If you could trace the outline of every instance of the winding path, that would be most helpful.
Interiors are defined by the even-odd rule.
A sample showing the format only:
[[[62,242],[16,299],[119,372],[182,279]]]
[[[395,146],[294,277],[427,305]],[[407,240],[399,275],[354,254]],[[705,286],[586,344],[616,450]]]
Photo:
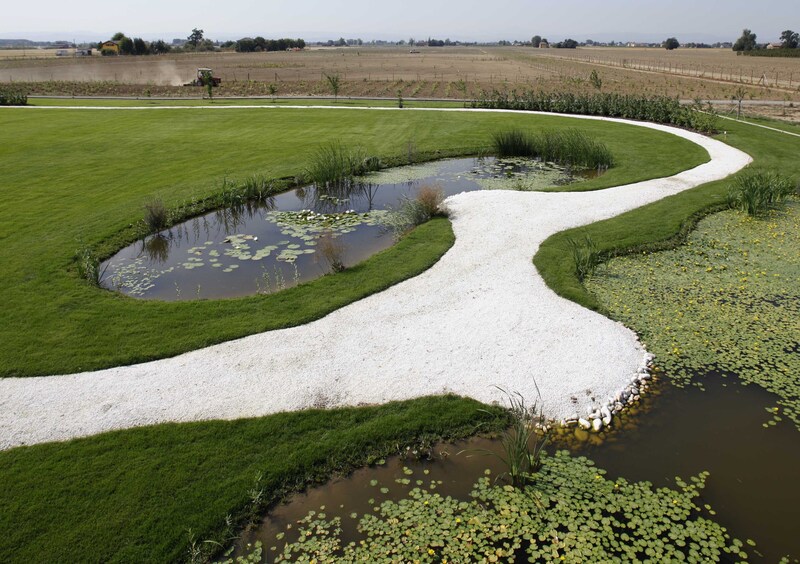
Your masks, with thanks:
[[[535,400],[539,388],[546,415],[558,419],[592,411],[593,399],[600,403],[624,388],[643,364],[645,353],[632,330],[559,297],[547,288],[531,262],[541,242],[556,232],[602,220],[738,171],[752,160],[746,154],[715,140],[667,126],[612,120],[673,133],[699,144],[709,152],[711,161],[672,177],[591,192],[553,193],[482,191],[460,194],[447,198],[457,242],[437,264],[423,274],[336,311],[322,319],[303,326],[259,334],[158,361],[74,375],[0,380],[0,449],[90,435],[106,431],[160,423],[251,417],[310,407],[371,404],[450,392],[488,402],[502,398],[495,385]],[[358,111],[394,111],[383,107]]]

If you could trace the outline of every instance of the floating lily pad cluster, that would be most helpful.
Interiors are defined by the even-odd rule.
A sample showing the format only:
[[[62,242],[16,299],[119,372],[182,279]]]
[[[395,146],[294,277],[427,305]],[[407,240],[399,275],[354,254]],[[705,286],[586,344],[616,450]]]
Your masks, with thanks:
[[[731,537],[713,519],[713,509],[696,503],[708,475],[704,473],[686,482],[676,478],[676,488],[653,488],[650,483],[608,479],[590,460],[561,451],[542,458],[543,466],[526,487],[520,489],[498,483],[488,472],[475,485],[468,502],[435,493],[436,482],[414,478],[410,470],[391,487],[406,488],[407,496],[398,502],[378,499],[389,491],[375,482],[374,511],[362,515],[313,512],[278,536],[282,544],[264,551],[276,562],[356,562],[369,561],[422,562],[603,561],[672,561],[705,562],[726,559],[746,560],[745,543]],[[341,539],[342,519],[357,519],[361,538],[345,545]]]
[[[145,257],[138,257],[117,266],[111,275],[107,278],[103,280],[104,285],[118,291],[121,291],[133,296],[143,296],[148,291],[155,287],[155,281],[163,274],[174,271],[176,267],[171,267],[164,269],[154,269],[147,266]]]
[[[495,190],[540,191],[549,187],[563,185],[574,182],[576,178],[564,167],[527,158],[506,158],[490,161],[483,161],[470,172],[482,189]]]
[[[726,211],[703,219],[685,245],[670,251],[619,258],[609,262],[604,274],[593,277],[586,285],[611,311],[612,316],[636,330],[656,358],[656,362],[677,384],[685,384],[711,371],[737,376],[745,383],[756,384],[777,395],[779,407],[769,409],[776,416],[768,425],[781,420],[781,410],[800,430],[800,250],[800,202],[793,200],[783,210],[771,212],[765,219],[753,219],[740,212]]]
[[[400,184],[425,179],[434,179],[439,174],[442,167],[441,162],[431,162],[386,169],[369,173],[358,178],[358,179],[368,183],[377,185]]]

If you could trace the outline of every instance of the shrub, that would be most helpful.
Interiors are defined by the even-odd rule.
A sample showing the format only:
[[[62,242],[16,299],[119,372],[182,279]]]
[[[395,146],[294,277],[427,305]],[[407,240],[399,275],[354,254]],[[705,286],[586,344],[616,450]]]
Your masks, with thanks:
[[[27,93],[19,89],[12,86],[8,86],[0,85],[0,106],[23,106],[27,105]]]
[[[758,216],[779,205],[788,197],[798,191],[798,187],[791,179],[773,171],[747,171],[738,177],[729,190],[727,197],[728,205],[732,208],[746,213],[751,216]]]
[[[696,107],[682,105],[678,99],[661,96],[650,97],[607,93],[580,94],[566,93],[553,93],[529,90],[521,92],[494,90],[490,93],[482,92],[480,97],[472,102],[472,107],[505,109],[614,117],[675,125],[708,133],[716,131],[715,120],[709,119],[709,110],[698,111]]]

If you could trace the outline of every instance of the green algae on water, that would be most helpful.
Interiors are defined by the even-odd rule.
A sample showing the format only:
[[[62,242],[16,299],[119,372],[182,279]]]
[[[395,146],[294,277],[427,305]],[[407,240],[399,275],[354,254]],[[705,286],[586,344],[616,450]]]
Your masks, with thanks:
[[[784,209],[769,212],[763,219],[754,219],[740,212],[725,211],[703,219],[684,245],[672,250],[617,258],[608,262],[604,271],[587,282],[587,288],[598,296],[613,317],[635,330],[656,358],[656,364],[679,385],[684,385],[711,371],[738,377],[746,384],[755,384],[777,395],[779,408],[769,410],[776,416],[782,411],[800,430],[800,201],[791,200]]]

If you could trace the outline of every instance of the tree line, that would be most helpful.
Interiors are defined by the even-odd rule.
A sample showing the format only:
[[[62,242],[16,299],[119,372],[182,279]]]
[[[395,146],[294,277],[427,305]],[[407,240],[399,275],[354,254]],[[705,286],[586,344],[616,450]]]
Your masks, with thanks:
[[[307,43],[302,39],[291,39],[287,38],[275,39],[266,39],[263,37],[259,36],[254,38],[246,37],[235,41],[227,42],[222,44],[222,48],[233,47],[236,52],[260,52],[285,51],[288,49],[304,49]]]
[[[744,29],[741,36],[737,39],[733,46],[733,50],[739,52],[751,51],[764,49],[769,45],[766,43],[761,44],[757,42],[757,35],[749,29]],[[800,34],[790,29],[782,32],[780,36],[780,40],[781,48],[786,49],[795,49],[800,48]]]
[[[302,39],[266,39],[260,36],[253,38],[248,37],[233,41],[228,41],[220,44],[209,39],[204,36],[204,30],[197,28],[193,28],[191,33],[182,44],[174,45],[160,39],[152,42],[148,42],[139,37],[131,38],[120,32],[113,35],[111,39],[117,44],[120,55],[157,55],[172,52],[196,52],[211,51],[219,48],[228,49],[232,48],[238,52],[253,52],[284,51],[288,49],[304,49],[307,43]],[[116,51],[103,47],[104,42],[99,42],[96,47],[105,55],[116,55]]]

